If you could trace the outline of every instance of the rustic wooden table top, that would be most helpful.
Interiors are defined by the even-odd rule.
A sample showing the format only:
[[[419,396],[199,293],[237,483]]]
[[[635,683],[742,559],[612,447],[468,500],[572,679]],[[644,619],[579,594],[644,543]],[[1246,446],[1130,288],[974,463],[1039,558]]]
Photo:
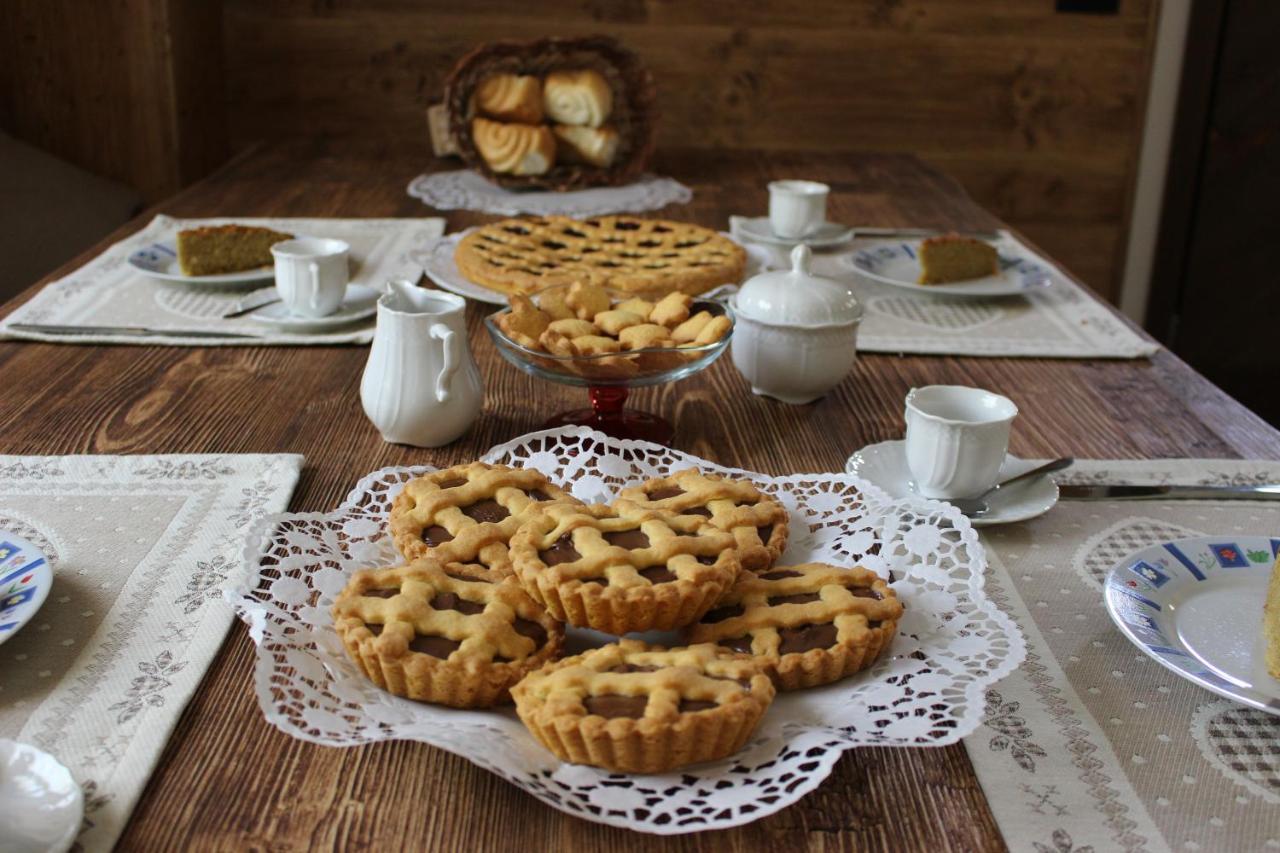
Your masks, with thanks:
[[[119,844],[125,849],[361,847],[451,849],[794,849],[798,848],[987,850],[1005,847],[962,745],[935,749],[864,749],[847,752],[826,782],[799,803],[743,828],[660,840],[567,817],[453,754],[418,743],[394,742],[353,749],[322,748],[290,739],[264,722],[251,689],[253,650],[243,626],[237,623],[184,714]],[[361,412],[358,389],[366,348],[188,348],[0,343],[6,405],[0,413],[4,454],[293,452],[305,454],[307,463],[290,508],[299,511],[333,508],[361,475],[383,466],[428,463],[443,466],[472,459],[492,445],[540,427],[547,415],[584,402],[582,390],[548,385],[503,363],[479,324],[486,308],[473,305],[469,312],[471,341],[486,387],[485,411],[468,436],[440,450],[385,445]],[[1280,458],[1280,435],[1168,353],[1146,361],[1088,361],[863,355],[844,383],[818,403],[796,407],[753,396],[726,358],[687,381],[634,393],[633,405],[663,414],[676,424],[675,446],[718,462],[772,474],[841,470],[849,453],[866,444],[901,435],[902,398],[911,386],[935,383],[974,384],[1008,393],[1021,407],[1011,450],[1023,456]],[[63,274],[161,212],[177,216],[421,216],[433,213],[404,192],[410,178],[433,165],[421,141],[295,142],[261,147],[135,221],[49,278]],[[729,215],[764,210],[766,180],[799,174],[831,183],[831,217],[849,223],[985,229],[998,224],[952,181],[909,157],[668,153],[656,167],[694,186],[694,202],[662,211],[664,216],[725,228]],[[489,219],[474,213],[446,213],[450,231]]]

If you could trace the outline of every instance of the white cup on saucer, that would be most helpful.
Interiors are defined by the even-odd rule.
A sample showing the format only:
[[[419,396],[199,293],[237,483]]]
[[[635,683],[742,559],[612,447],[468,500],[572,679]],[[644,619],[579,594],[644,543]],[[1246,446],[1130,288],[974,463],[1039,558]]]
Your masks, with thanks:
[[[937,385],[913,389],[906,396],[906,459],[917,492],[927,498],[941,499],[973,497],[983,493],[996,484],[1007,450],[1012,420],[1019,414],[1016,405],[1006,397],[974,387]]]
[[[818,182],[803,180],[781,180],[769,183],[769,220],[775,235],[787,239],[802,238],[816,232],[826,222],[826,206],[830,186]]]
[[[275,282],[282,301],[290,313],[298,316],[316,318],[331,315],[342,304],[348,283],[350,246],[344,241],[325,238],[300,237],[274,244],[271,249],[275,264]]]

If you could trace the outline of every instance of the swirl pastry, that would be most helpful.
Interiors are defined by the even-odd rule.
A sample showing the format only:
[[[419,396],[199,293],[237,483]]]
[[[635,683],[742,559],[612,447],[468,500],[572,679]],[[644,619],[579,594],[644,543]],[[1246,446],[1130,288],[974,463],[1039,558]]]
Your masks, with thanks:
[[[475,118],[472,123],[472,137],[476,148],[490,167],[496,172],[518,175],[544,175],[555,162],[556,148],[555,138],[547,126],[496,122],[481,118]]]
[[[557,140],[557,157],[561,162],[580,163],[603,168],[610,166],[618,150],[619,138],[617,131],[610,127],[593,128],[584,126],[563,125],[556,125],[552,128]]]
[[[534,76],[507,74],[495,74],[483,80],[477,88],[475,94],[476,108],[483,114],[492,118],[529,124],[540,124],[543,119],[543,93],[540,79]]]
[[[587,69],[576,71],[555,71],[546,76],[543,86],[545,113],[550,120],[569,125],[581,125],[597,128],[601,127],[608,118],[612,110],[613,100],[612,90],[602,75],[594,70]]]

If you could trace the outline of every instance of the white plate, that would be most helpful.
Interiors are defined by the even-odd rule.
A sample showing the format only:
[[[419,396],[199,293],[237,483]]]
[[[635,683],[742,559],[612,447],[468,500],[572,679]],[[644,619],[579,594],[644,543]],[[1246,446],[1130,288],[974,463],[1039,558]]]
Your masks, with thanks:
[[[906,241],[894,239],[860,242],[856,250],[842,261],[863,277],[882,283],[934,296],[983,297],[1017,295],[1049,286],[1054,282],[1050,269],[1028,256],[1020,254],[1016,244],[1003,244],[998,247],[1001,274],[962,282],[938,285],[919,284],[920,266],[917,255],[920,240]]]
[[[1048,474],[1000,488],[985,498],[990,510],[980,517],[969,519],[975,528],[1028,520],[1043,515],[1058,502],[1059,492],[1056,482]],[[895,498],[918,497],[905,457],[905,441],[891,440],[867,446],[853,454],[847,461],[845,470],[878,486]],[[1000,480],[1009,478],[1038,465],[1007,454],[999,473]]]
[[[380,292],[370,287],[349,283],[343,303],[333,314],[322,317],[306,317],[290,314],[282,302],[274,302],[264,306],[247,315],[247,318],[285,331],[296,332],[320,331],[349,324],[375,315]]]
[[[454,254],[459,241],[475,228],[442,237],[422,254],[422,266],[427,276],[442,289],[476,301],[503,306],[508,305],[508,295],[472,282],[463,275],[456,265]],[[766,250],[748,245],[743,247],[748,254],[743,277],[744,281],[760,272],[770,268],[770,256]],[[733,238],[729,234],[721,232],[723,236]],[[708,297],[704,293],[700,298]]]
[[[69,770],[52,756],[32,746],[0,738],[0,849],[8,853],[60,853],[70,848],[80,830],[83,813],[83,794]]]
[[[1125,558],[1109,572],[1104,587],[1107,610],[1118,627],[1141,650],[1174,673],[1213,692],[1270,713],[1280,715],[1280,682],[1270,676],[1265,667],[1261,629],[1262,609],[1272,568],[1280,549],[1280,537],[1226,535],[1190,538],[1150,546]]]
[[[193,276],[182,274],[178,265],[175,239],[165,239],[136,250],[129,255],[127,262],[138,271],[150,277],[172,282],[214,287],[236,287],[274,278],[274,266],[270,265],[251,270],[233,273]]]
[[[824,222],[815,233],[801,238],[785,238],[775,234],[768,217],[744,217],[737,220],[736,224],[743,238],[755,242],[784,247],[792,247],[802,243],[814,248],[826,248],[846,243],[853,237],[855,229],[835,222]]]
[[[4,642],[32,618],[45,601],[52,583],[52,571],[43,553],[32,543],[7,531],[0,530],[0,643]]]

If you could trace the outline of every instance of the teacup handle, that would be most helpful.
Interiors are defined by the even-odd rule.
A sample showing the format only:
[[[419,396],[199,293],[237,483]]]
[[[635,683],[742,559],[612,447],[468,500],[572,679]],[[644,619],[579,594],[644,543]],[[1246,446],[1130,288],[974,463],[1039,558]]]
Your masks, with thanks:
[[[460,361],[458,349],[459,345],[455,335],[446,325],[438,323],[432,326],[429,333],[431,337],[443,341],[443,366],[436,382],[435,395],[439,403],[443,403],[448,401],[450,397],[449,385]]]

